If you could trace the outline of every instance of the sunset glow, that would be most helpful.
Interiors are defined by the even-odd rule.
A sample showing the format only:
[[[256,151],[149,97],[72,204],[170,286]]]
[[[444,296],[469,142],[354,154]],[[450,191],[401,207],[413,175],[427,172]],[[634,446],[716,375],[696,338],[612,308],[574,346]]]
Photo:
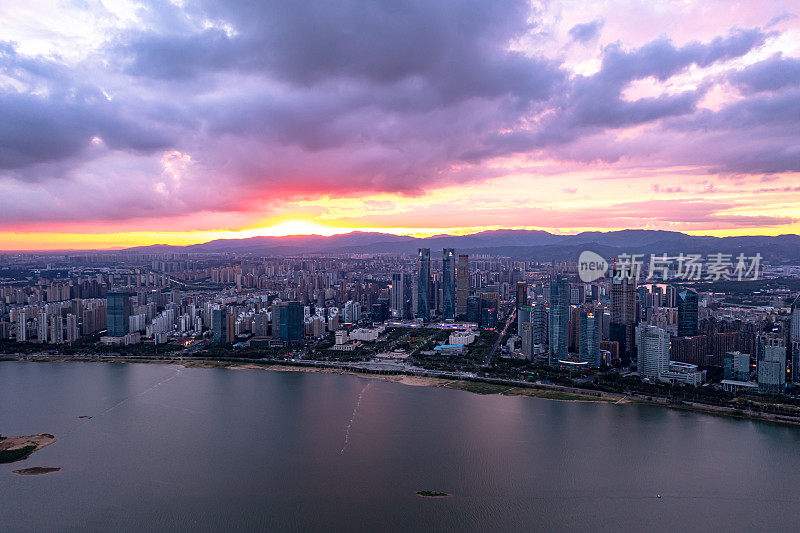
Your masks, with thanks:
[[[224,238],[375,231],[409,235],[462,234],[500,228],[540,229],[558,233],[632,228],[661,229],[715,236],[800,233],[800,21],[797,2],[661,2],[561,3],[479,2],[468,9],[458,3],[420,3],[403,15],[382,16],[381,9],[327,5],[287,10],[213,2],[187,3],[123,2],[49,5],[11,0],[0,5],[0,208],[0,250],[110,249],[153,244],[183,245]]]

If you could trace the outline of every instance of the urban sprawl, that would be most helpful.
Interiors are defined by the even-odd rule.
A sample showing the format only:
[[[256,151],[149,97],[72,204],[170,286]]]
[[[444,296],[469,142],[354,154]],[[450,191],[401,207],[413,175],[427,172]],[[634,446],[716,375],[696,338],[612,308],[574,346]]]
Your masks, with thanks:
[[[800,417],[800,305],[796,267],[763,264],[753,280],[651,282],[645,279],[622,275],[616,258],[606,258],[611,266],[608,275],[588,283],[580,281],[577,262],[544,263],[489,256],[423,248],[415,255],[370,254],[341,256],[260,257],[219,254],[156,253],[10,254],[0,257],[0,352],[8,357],[104,357],[274,361],[327,365],[369,372],[424,373],[473,380],[500,380],[533,386],[557,386],[601,393],[613,393],[677,404],[714,406],[742,413],[768,413],[786,418]]]

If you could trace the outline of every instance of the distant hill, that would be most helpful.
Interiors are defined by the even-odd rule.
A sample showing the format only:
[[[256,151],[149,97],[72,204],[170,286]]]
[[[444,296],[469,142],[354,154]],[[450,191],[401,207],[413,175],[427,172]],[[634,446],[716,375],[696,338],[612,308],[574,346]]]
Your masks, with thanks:
[[[277,256],[316,253],[378,253],[401,254],[415,253],[418,248],[426,247],[437,253],[444,248],[454,248],[463,253],[501,255],[519,259],[549,261],[575,260],[581,251],[589,249],[606,256],[622,253],[666,253],[674,256],[680,253],[723,253],[752,255],[756,253],[773,262],[800,262],[800,235],[725,237],[693,236],[678,232],[654,230],[626,230],[603,232],[585,232],[574,235],[559,235],[537,230],[493,230],[467,235],[442,235],[420,238],[375,232],[352,232],[333,236],[303,235],[279,237],[255,237],[240,239],[222,239],[186,246],[155,245],[131,248],[124,251],[143,253],[228,253],[271,256]]]

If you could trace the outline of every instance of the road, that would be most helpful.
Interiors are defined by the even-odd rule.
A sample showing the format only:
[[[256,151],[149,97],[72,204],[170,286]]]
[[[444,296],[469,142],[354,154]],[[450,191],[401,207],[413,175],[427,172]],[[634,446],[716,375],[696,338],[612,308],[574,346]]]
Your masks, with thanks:
[[[510,314],[498,336],[496,341],[492,348],[487,354],[486,358],[482,365],[484,367],[488,367],[494,354],[497,350],[508,328],[516,317],[516,308],[510,313]]]

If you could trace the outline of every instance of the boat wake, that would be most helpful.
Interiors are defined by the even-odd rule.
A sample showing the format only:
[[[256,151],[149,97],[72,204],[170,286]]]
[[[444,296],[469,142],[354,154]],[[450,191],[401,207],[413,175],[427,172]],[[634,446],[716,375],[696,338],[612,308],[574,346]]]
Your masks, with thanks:
[[[59,436],[59,440],[69,436],[85,424],[97,419],[124,404],[132,399],[145,395],[161,385],[174,379],[180,375],[185,368],[179,366],[171,376],[161,379],[149,387],[142,391],[124,398],[115,404],[92,416],[84,415],[78,417],[79,423],[68,431]]]
[[[183,372],[183,368],[179,366],[174,374],[157,382],[146,389],[136,394],[127,397],[98,414],[99,417],[115,409],[125,403],[134,398],[140,397],[148,393],[162,385],[176,378]]]
[[[362,390],[359,395],[350,420],[346,427],[344,444],[340,452],[340,455],[343,455],[350,442],[350,435],[351,429],[357,414],[358,409],[361,403],[365,393],[372,383],[368,383]]]

